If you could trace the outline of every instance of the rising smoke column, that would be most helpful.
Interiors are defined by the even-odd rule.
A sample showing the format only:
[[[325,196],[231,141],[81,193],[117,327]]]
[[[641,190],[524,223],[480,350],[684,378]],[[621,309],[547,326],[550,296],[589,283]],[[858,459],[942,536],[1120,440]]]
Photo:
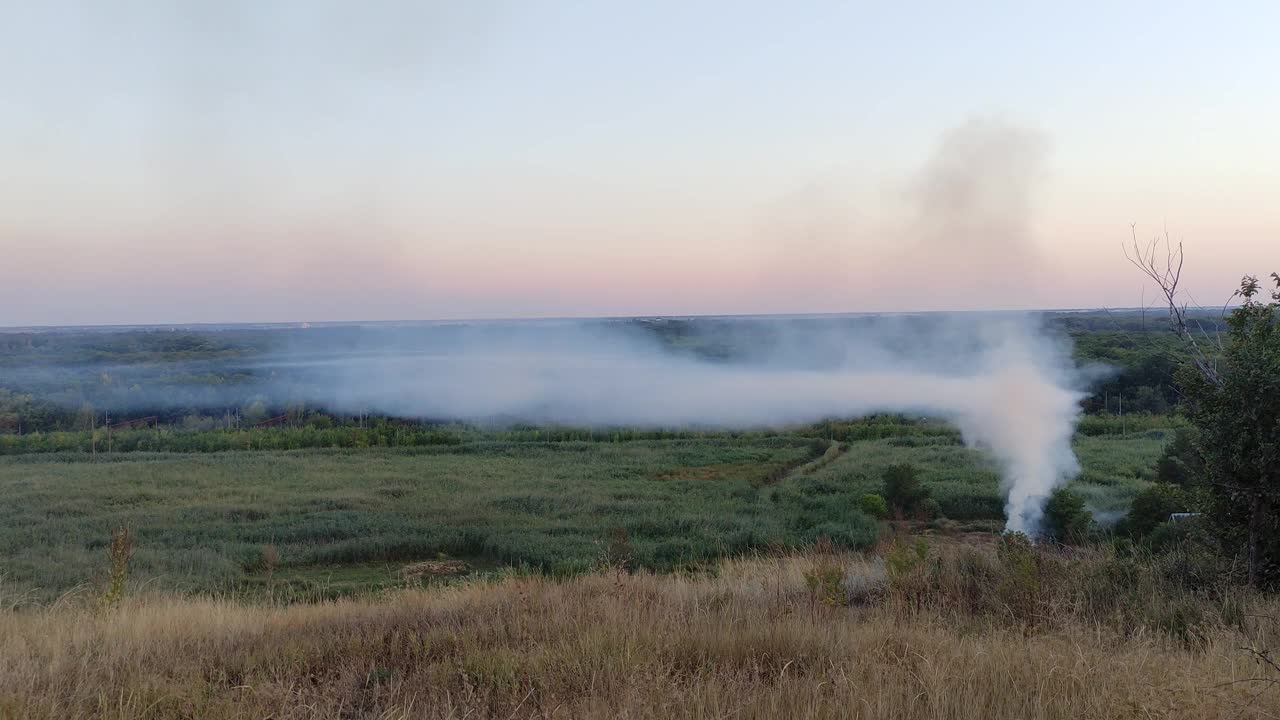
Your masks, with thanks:
[[[1053,489],[1076,475],[1080,467],[1070,444],[1083,397],[1081,376],[1063,366],[1049,363],[1066,357],[1050,355],[1037,359],[1034,349],[1035,335],[1018,334],[1009,337],[989,358],[990,364],[983,376],[974,378],[975,396],[971,407],[953,418],[968,445],[989,449],[1000,465],[1006,494],[1006,530],[1036,535],[1040,529],[1045,501]]]

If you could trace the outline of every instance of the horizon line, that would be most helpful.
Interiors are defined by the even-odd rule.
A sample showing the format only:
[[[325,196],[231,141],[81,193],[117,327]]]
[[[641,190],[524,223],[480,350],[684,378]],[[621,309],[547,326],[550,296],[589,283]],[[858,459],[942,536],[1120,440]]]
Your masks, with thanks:
[[[57,325],[28,325],[0,326],[0,333],[67,331],[77,330],[103,332],[132,330],[155,331],[244,328],[249,329],[305,329],[318,327],[421,325],[472,323],[528,323],[582,321],[620,321],[790,319],[962,314],[1055,314],[1101,312],[1160,312],[1160,309],[1145,307],[1102,307],[1012,309],[872,311],[710,314],[654,314],[598,316],[581,315],[517,317],[483,317],[377,320],[337,320],[239,321],[175,323],[96,323]],[[1192,311],[1223,310],[1218,306],[1188,306]]]

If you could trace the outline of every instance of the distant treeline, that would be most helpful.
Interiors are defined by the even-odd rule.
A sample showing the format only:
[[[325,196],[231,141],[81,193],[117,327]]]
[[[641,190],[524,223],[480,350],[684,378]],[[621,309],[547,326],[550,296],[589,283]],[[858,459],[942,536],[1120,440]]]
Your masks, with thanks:
[[[187,431],[164,427],[149,429],[129,429],[113,432],[107,430],[38,432],[21,435],[0,435],[0,454],[75,452],[119,453],[156,451],[173,452],[214,452],[234,450],[282,450],[318,448],[414,447],[461,444],[465,434],[445,428],[404,426],[387,423],[367,428],[351,427],[276,427],[226,431]]]
[[[166,426],[143,426],[114,430],[33,432],[21,434],[0,434],[0,455],[38,453],[219,452],[237,450],[291,450],[313,448],[353,449],[374,447],[397,448],[456,446],[471,443],[605,443],[670,440],[757,439],[779,437],[823,443],[892,439],[899,445],[959,445],[962,440],[957,430],[938,420],[882,415],[865,418],[826,421],[796,427],[725,430],[716,429],[535,427],[525,426],[486,428],[463,424],[417,424],[383,418],[357,425],[334,426],[314,416],[299,426],[280,426],[232,430],[194,429]],[[1077,430],[1085,436],[1114,435],[1167,429],[1185,424],[1180,418],[1136,412],[1127,416],[1089,415],[1082,418]]]
[[[331,425],[325,416],[316,415],[295,426],[285,425],[245,429],[185,429],[167,426],[140,426],[111,431],[103,427],[92,431],[58,431],[0,435],[0,455],[38,453],[218,452],[236,450],[289,450],[309,448],[427,447],[461,445],[467,443],[603,443],[672,440],[718,440],[785,438],[789,441],[812,442],[820,451],[834,442],[896,438],[903,442],[958,444],[961,436],[953,428],[936,420],[884,415],[846,420],[828,420],[816,424],[782,428],[714,429],[607,427],[510,426],[489,428],[464,424],[416,424],[381,417],[363,424]]]

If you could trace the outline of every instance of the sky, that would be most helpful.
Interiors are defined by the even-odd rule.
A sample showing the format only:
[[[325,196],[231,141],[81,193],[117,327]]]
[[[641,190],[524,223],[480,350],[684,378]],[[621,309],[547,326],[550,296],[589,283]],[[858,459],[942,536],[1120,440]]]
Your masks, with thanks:
[[[139,1],[0,2],[0,192],[0,326],[884,311],[1135,306],[1152,300],[1153,288],[1123,259],[1122,244],[1165,234],[1185,246],[1189,299],[1209,306],[1226,300],[1243,275],[1280,271],[1280,3],[1160,3],[524,2]]]

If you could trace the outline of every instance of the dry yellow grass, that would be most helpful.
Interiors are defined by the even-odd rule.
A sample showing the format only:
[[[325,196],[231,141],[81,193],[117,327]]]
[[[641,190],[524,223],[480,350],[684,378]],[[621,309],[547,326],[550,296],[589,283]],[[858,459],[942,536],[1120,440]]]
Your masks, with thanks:
[[[1280,715],[1280,694],[1266,682],[1241,682],[1265,674],[1241,648],[1249,641],[1236,630],[1214,625],[1201,647],[1189,649],[1157,632],[1139,631],[1126,638],[1104,624],[1058,624],[1031,632],[1018,624],[908,609],[883,594],[885,571],[875,560],[813,557],[728,561],[716,577],[593,575],[566,581],[516,577],[435,590],[403,591],[373,600],[290,607],[255,606],[211,599],[127,598],[115,609],[63,607],[0,612],[0,717],[9,718],[655,718],[932,718],[958,720],[1085,718],[1260,718]],[[806,582],[816,566],[838,563],[847,584],[880,599],[854,606],[831,605]],[[1273,613],[1265,604],[1250,610]]]

